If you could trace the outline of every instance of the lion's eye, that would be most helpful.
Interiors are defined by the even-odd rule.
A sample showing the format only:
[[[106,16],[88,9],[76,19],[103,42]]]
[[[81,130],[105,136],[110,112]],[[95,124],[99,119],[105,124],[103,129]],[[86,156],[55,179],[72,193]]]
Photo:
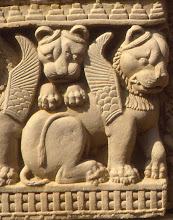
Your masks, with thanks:
[[[78,55],[77,54],[73,54],[73,59],[75,62],[78,58]]]
[[[69,59],[71,58],[71,56],[70,52],[66,52],[66,58]]]
[[[139,61],[140,64],[144,66],[148,65],[149,63],[148,59],[146,58],[140,58]]]

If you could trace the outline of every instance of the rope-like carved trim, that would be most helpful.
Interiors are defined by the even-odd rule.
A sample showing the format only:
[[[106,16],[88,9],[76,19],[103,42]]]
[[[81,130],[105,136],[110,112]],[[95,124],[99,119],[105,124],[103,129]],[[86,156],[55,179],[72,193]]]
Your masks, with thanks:
[[[120,47],[115,55],[113,59],[113,67],[117,74],[119,75],[121,87],[129,92],[129,94],[126,98],[125,104],[126,108],[129,108],[139,110],[154,110],[156,105],[158,101],[155,95],[148,95],[146,99],[145,97],[144,99],[143,94],[139,93],[139,91],[134,91],[128,78],[123,72],[121,69],[120,64],[120,59],[123,51],[124,50]],[[145,109],[144,107],[140,107],[142,106],[141,103],[145,103]]]
[[[117,50],[117,52],[114,57],[113,60],[113,67],[116,72],[120,77],[120,81],[122,88],[128,90],[130,94],[131,92],[132,94],[141,96],[143,95],[138,92],[139,91],[134,91],[127,76],[122,72],[120,65],[120,60],[123,50],[121,47]]]

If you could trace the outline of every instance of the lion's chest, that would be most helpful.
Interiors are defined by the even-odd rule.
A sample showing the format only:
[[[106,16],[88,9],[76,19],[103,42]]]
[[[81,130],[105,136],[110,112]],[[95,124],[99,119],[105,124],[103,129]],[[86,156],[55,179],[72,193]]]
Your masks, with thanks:
[[[90,94],[89,92],[88,97],[89,95],[88,102],[86,103],[82,106],[74,108],[68,108],[67,111],[71,115],[79,119],[82,123],[86,129],[90,137],[91,145],[93,147],[99,147],[103,146],[107,143],[107,139],[103,122],[101,115],[101,112],[99,106],[96,105],[96,102],[94,97],[91,92]]]
[[[159,115],[159,109],[144,111],[142,111],[129,109],[126,110],[130,112],[130,113],[134,119],[136,123],[137,127],[137,129],[139,133],[144,132],[151,128],[152,127],[157,123]]]

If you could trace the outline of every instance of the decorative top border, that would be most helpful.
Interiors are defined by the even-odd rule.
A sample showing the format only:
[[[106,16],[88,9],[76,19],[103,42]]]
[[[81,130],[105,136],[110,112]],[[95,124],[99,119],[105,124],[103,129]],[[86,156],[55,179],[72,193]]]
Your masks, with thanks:
[[[149,26],[163,23],[166,21],[164,9],[162,3],[157,2],[150,6],[149,14],[143,7],[141,3],[137,3],[133,5],[130,12],[126,9],[124,5],[118,2],[111,4],[102,4],[99,2],[95,2],[97,3],[90,4],[90,9],[85,9],[86,6],[79,3],[74,3],[67,9],[59,6],[59,4],[53,4],[44,8],[40,5],[36,4],[32,4],[29,6],[19,6],[15,5],[6,7],[0,7],[0,28],[7,27],[12,27],[25,26],[30,24],[33,25],[41,25],[70,26],[75,24],[92,25],[131,25],[136,24]]]

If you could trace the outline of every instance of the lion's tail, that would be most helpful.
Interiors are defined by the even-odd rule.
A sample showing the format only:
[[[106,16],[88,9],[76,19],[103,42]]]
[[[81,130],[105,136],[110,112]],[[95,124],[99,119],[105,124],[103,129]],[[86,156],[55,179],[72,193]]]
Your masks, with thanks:
[[[45,185],[45,184],[51,182],[47,179],[44,179],[35,181],[29,180],[27,177],[28,174],[31,173],[31,170],[25,165],[21,172],[20,173],[20,179],[22,182],[23,183],[28,186],[32,186]]]
[[[39,165],[40,167],[44,167],[46,162],[46,152],[45,143],[45,139],[48,129],[52,123],[54,121],[60,118],[70,116],[68,113],[59,113],[55,114],[49,117],[46,121],[42,130],[40,138],[40,142],[38,146],[38,157]]]

